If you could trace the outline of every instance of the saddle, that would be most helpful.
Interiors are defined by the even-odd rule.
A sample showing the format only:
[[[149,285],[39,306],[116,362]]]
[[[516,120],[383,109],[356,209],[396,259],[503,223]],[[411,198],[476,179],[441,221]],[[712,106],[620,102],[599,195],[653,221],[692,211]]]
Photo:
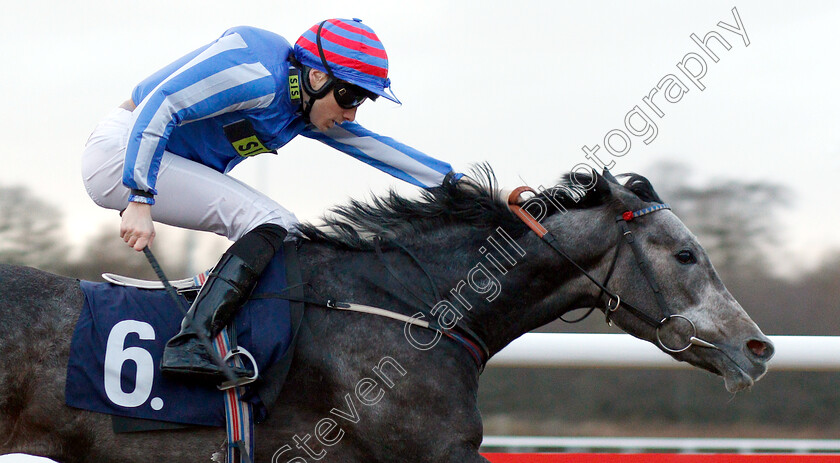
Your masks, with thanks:
[[[164,289],[164,285],[161,281],[155,280],[146,280],[123,276],[111,273],[103,273],[101,276],[105,281],[119,286],[130,287],[141,289]],[[190,278],[175,280],[169,280],[168,282],[172,287],[181,292],[192,291],[198,291],[205,281],[212,269],[209,269]]]
[[[161,282],[143,280],[112,274],[104,274],[105,283],[79,282],[86,301],[74,331],[67,373],[66,404],[73,407],[109,414],[115,417],[115,431],[170,429],[173,425],[225,426],[225,406],[215,385],[190,383],[168,378],[160,374],[159,364],[165,342],[178,331],[183,312],[166,293]],[[241,388],[243,399],[254,406],[254,416],[257,422],[264,420],[280,392],[292,361],[297,330],[303,317],[303,303],[264,295],[285,292],[293,296],[300,289],[300,275],[293,242],[277,253],[263,273],[251,297],[231,324],[236,327],[236,342],[251,353],[262,375],[257,382]],[[169,282],[186,298],[196,294],[209,273],[205,272],[190,278]]]

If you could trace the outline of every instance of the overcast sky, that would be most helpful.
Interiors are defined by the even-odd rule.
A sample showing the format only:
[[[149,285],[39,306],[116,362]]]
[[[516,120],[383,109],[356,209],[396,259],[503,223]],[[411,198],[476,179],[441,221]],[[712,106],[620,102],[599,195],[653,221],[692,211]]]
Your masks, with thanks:
[[[125,99],[140,80],[169,62],[214,39],[231,26],[247,24],[275,31],[293,42],[304,29],[327,17],[359,17],[376,31],[388,50],[394,91],[403,102],[402,107],[384,100],[362,106],[356,119],[371,130],[396,138],[465,171],[474,162],[490,161],[504,186],[553,184],[559,175],[586,159],[581,147],[599,145],[601,160],[617,162],[613,171],[646,173],[663,161],[682,161],[697,171],[696,182],[718,177],[771,181],[791,187],[791,206],[779,224],[786,242],[779,252],[797,266],[812,263],[830,249],[840,248],[839,219],[832,200],[840,196],[835,177],[840,169],[840,97],[838,93],[840,3],[832,2],[652,2],[469,1],[377,2],[320,1],[184,2],[160,1],[127,2],[110,0],[91,2],[6,2],[0,23],[3,64],[0,70],[1,185],[26,185],[44,199],[60,206],[69,226],[68,239],[78,242],[106,222],[118,233],[118,219],[113,212],[100,209],[86,195],[80,177],[80,154],[88,135],[101,118]],[[266,154],[238,165],[233,175],[259,188],[304,219],[314,219],[329,206],[395,186],[398,181],[343,154],[302,137],[283,148],[278,156]],[[627,133],[624,116],[637,105],[655,122],[658,131],[649,144],[632,134],[630,150],[619,158],[605,151],[604,137],[615,128]],[[681,79],[689,90],[675,103],[666,102],[660,92],[652,98],[664,115],[659,118],[643,100],[670,73]],[[702,92],[676,66],[688,53],[698,53],[707,63]],[[719,62],[713,62],[689,37],[693,32],[701,38],[714,29],[731,45],[730,51],[713,42]],[[736,6],[749,41],[717,25],[720,21],[736,26],[732,8]],[[616,151],[623,147],[620,134],[608,138]]]
[[[838,93],[840,3],[759,1],[663,2],[455,1],[380,2],[362,1],[118,1],[66,2],[29,0],[3,3],[0,28],[3,65],[0,69],[1,185],[26,185],[43,199],[60,206],[69,225],[67,238],[77,242],[107,222],[117,235],[118,217],[92,204],[81,183],[79,157],[89,133],[103,116],[124,100],[139,81],[167,63],[212,40],[229,27],[246,24],[276,31],[292,42],[309,26],[327,17],[359,17],[376,30],[390,56],[392,85],[404,106],[382,101],[362,106],[357,120],[372,130],[393,137],[465,170],[474,162],[489,161],[504,185],[548,185],[585,158],[581,147],[599,145],[602,159],[616,161],[615,171],[644,173],[663,161],[683,161],[698,173],[697,181],[714,178],[774,181],[791,187],[791,208],[781,220],[786,242],[780,253],[796,266],[815,261],[828,250],[840,248],[840,218],[835,201],[840,191],[835,179],[840,167],[840,97]],[[232,174],[259,188],[304,219],[314,219],[328,206],[396,185],[391,178],[340,153],[301,138],[283,148],[278,157],[266,154],[238,166]],[[624,116],[637,104],[653,118],[659,132],[649,145],[632,134],[630,150],[620,158],[605,152],[604,136],[614,129],[624,130]],[[688,53],[704,54],[689,37],[693,32],[702,38],[714,29],[732,45],[728,51],[714,44],[720,62],[708,60],[703,92],[689,82],[676,66]],[[659,102],[664,115],[657,118],[642,100],[669,73],[690,84],[678,103]],[[716,25],[721,21],[735,26],[732,8],[736,6],[750,43],[747,47],[741,37]],[[16,457],[0,457],[3,463],[19,461]],[[611,137],[616,149],[621,149],[620,138]]]

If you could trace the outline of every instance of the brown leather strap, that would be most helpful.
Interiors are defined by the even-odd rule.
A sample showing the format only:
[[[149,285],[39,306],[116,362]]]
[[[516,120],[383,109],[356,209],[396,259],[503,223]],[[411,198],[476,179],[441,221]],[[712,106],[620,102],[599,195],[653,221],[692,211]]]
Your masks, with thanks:
[[[512,212],[516,215],[533,231],[542,239],[548,232],[531,214],[526,211],[518,204],[519,202],[520,195],[525,192],[530,192],[536,194],[536,191],[527,186],[522,186],[513,190],[508,198],[508,206]]]

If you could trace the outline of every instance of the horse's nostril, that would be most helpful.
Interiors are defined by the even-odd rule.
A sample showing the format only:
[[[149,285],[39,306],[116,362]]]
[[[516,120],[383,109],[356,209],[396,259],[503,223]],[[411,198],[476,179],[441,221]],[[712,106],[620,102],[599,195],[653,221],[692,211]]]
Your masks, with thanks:
[[[747,347],[752,354],[761,359],[769,359],[773,354],[774,350],[772,344],[762,341],[754,339],[747,342]]]

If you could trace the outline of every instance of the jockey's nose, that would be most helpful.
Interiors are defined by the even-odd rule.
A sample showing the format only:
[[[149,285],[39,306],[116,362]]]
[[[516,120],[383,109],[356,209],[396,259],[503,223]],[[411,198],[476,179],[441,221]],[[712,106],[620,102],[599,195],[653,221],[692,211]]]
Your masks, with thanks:
[[[345,121],[352,122],[355,120],[356,110],[357,112],[357,107],[353,107],[355,108],[345,109],[343,115]]]

